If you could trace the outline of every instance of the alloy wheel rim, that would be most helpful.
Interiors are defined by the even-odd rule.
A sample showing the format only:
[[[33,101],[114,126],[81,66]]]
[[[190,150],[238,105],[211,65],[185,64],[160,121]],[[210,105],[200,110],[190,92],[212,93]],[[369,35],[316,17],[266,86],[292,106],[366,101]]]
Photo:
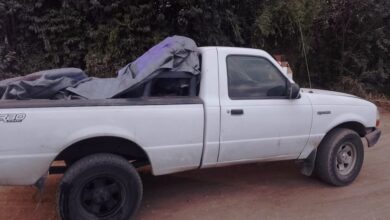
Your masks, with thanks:
[[[356,163],[357,155],[356,149],[354,145],[351,143],[343,143],[339,148],[337,152],[336,161],[335,160],[336,169],[340,175],[348,175],[353,169]]]

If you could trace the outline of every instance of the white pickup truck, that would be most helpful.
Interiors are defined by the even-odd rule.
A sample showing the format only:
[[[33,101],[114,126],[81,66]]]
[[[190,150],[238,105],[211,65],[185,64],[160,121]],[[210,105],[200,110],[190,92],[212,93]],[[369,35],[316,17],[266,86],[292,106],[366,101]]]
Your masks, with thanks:
[[[52,100],[0,101],[0,185],[35,185],[42,187],[48,173],[65,173],[59,186],[58,195],[59,215],[64,219],[129,219],[134,217],[142,199],[142,184],[136,168],[150,164],[154,176],[190,170],[264,161],[297,160],[303,161],[302,172],[307,175],[314,175],[331,185],[342,186],[351,183],[359,174],[364,158],[363,140],[367,139],[368,148],[376,144],[380,136],[378,111],[375,105],[358,97],[341,93],[310,89],[300,89],[283,71],[277,62],[265,51],[253,49],[218,47],[200,47],[201,75],[197,80],[192,80],[187,92],[182,94],[169,94],[153,93],[153,84],[146,86],[142,97],[98,100]]]

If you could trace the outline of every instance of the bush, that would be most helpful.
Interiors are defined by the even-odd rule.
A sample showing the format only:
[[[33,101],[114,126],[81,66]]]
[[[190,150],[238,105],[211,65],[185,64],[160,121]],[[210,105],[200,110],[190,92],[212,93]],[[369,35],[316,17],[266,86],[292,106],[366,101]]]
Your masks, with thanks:
[[[136,0],[132,1],[120,0],[0,0],[0,78],[22,75],[40,70],[61,67],[78,67],[84,69],[92,76],[106,77],[113,76],[118,69],[139,56],[149,48],[169,35],[183,35],[193,38],[201,47],[210,45],[252,47],[265,49],[271,53],[284,53],[291,64],[296,80],[303,85],[308,84],[303,48],[307,51],[309,66],[313,83],[324,88],[336,87],[358,93],[389,93],[390,87],[389,73],[390,69],[390,0],[298,0],[282,1],[260,0],[220,0],[216,1],[200,0]],[[362,89],[357,91],[351,80]]]

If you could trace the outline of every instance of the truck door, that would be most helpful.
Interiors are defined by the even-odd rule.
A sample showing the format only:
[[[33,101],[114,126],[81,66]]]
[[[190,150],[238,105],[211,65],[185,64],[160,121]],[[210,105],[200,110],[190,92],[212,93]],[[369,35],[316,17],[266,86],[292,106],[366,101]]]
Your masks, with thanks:
[[[230,49],[218,49],[220,75],[220,84],[221,122],[219,164],[276,159],[293,159],[297,158],[305,146],[309,137],[312,118],[312,108],[309,99],[303,95],[298,99],[290,100],[287,96],[288,79],[270,56],[264,52],[251,50],[251,56],[246,52],[231,54]]]

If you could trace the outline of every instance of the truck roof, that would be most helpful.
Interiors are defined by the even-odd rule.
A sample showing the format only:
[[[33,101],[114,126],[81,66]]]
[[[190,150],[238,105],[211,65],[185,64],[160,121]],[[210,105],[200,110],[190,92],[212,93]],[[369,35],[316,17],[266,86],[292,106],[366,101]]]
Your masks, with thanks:
[[[240,47],[235,47],[217,46],[205,46],[203,47],[198,47],[201,52],[203,51],[212,50],[228,50],[234,53],[235,52],[241,52],[239,53],[248,52],[253,52],[255,51],[260,52],[267,53],[267,52],[261,49],[250,48]]]

